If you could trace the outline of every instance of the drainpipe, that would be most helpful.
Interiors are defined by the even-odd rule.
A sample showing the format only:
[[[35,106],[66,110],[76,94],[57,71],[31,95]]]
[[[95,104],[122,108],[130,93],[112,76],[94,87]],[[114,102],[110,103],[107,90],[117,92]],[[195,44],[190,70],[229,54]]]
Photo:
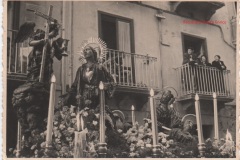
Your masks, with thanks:
[[[159,54],[160,59],[159,57],[160,61],[159,59],[160,65],[160,72],[159,70],[160,76],[157,76],[162,80],[158,81],[161,83],[159,84],[162,90],[163,86],[163,83],[162,78],[163,80],[162,68],[163,70],[162,63],[162,43],[163,45],[162,40],[162,20],[167,18],[162,15],[163,12],[160,10],[158,10],[158,12],[155,16],[156,16],[158,20],[158,24],[159,40],[160,43],[159,44],[160,56]]]
[[[69,86],[71,86],[73,82],[73,57],[74,59],[73,54],[73,3],[75,2],[71,1],[70,4],[71,2],[70,6],[69,11],[70,9],[70,20],[69,24],[71,25],[70,32],[70,36],[71,36],[70,40],[71,47],[70,54],[71,52],[70,56],[71,55],[69,66],[70,71],[70,75],[69,75],[70,77]]]
[[[65,74],[66,75],[65,71],[66,63],[65,65],[66,58],[64,57],[62,57],[61,64],[61,82],[62,94],[66,93],[66,80],[65,76],[66,78]],[[66,23],[66,3],[64,0],[62,3],[62,38],[65,39],[66,39],[66,25],[65,27]]]

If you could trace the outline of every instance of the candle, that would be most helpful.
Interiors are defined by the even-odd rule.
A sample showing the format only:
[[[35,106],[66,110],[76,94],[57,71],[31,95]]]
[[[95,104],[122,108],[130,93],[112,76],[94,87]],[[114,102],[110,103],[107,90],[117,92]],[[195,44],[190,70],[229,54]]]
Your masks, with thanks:
[[[100,124],[99,122],[100,126],[100,143],[105,143],[105,100],[104,89],[104,85],[102,81],[101,81],[99,86],[100,92]]]
[[[18,122],[18,127],[17,140],[18,140],[17,145],[16,157],[19,158],[20,157],[21,147],[21,137],[22,139],[21,134],[21,126],[19,120]]]
[[[48,149],[48,147],[51,147],[52,139],[53,122],[54,113],[55,99],[56,83],[56,79],[54,75],[52,75],[51,80],[50,94],[49,105],[48,116],[47,129],[46,144],[46,149]]]
[[[217,140],[218,142],[219,138],[219,134],[218,123],[218,116],[217,101],[217,96],[215,92],[213,93],[213,97],[214,111],[214,129],[215,133],[214,131],[215,135],[215,140]]]
[[[102,81],[101,81],[99,85],[100,93],[100,120],[99,125],[100,125],[99,129],[100,127],[99,133],[100,131],[100,143],[98,145],[98,150],[100,159],[101,158],[106,158],[107,146],[106,148],[107,144],[105,142],[105,100],[104,85]]]
[[[135,123],[135,109],[133,105],[132,106],[131,108],[132,112],[132,124],[134,127]]]
[[[205,145],[203,139],[202,128],[201,113],[200,108],[199,97],[197,93],[195,96],[195,108],[196,116],[197,126],[198,134],[199,148],[198,146],[201,157],[204,157],[204,153]]]
[[[156,109],[154,105],[154,100],[153,95],[154,97],[154,92],[152,88],[150,91],[150,104],[151,118],[152,130],[153,144],[153,148],[152,150],[153,154],[153,158],[155,158],[159,157],[159,155],[157,147],[157,134],[158,136],[157,122]]]

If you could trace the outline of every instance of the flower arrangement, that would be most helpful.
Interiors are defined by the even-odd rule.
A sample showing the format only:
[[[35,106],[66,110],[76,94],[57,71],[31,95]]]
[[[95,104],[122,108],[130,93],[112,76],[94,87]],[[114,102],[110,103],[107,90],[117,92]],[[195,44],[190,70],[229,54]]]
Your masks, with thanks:
[[[54,114],[52,147],[46,153],[46,142],[45,144],[46,136],[46,129],[42,131],[38,130],[32,130],[29,135],[22,140],[21,157],[32,158],[48,157],[61,158],[74,158],[74,132],[77,131],[77,117],[75,112],[76,108],[74,106],[70,107],[59,105],[55,109],[55,116]],[[136,124],[125,131],[121,129],[117,129],[116,127],[114,118],[108,108],[106,108],[106,141],[108,150],[107,155],[108,158],[142,158],[151,157],[152,153],[152,131],[151,129],[150,120],[145,120],[145,125],[139,125],[136,121]],[[199,153],[197,148],[198,144],[197,142],[189,143],[178,142],[165,133],[161,132],[158,135],[158,142],[160,154],[161,157],[176,158],[189,158],[198,157]],[[98,157],[99,129],[99,108],[95,109],[96,110],[87,108],[87,107],[80,111],[83,116],[86,133],[86,149],[84,150],[86,157]],[[234,142],[223,138],[218,144],[210,139],[207,139],[205,143],[206,147],[205,153],[205,157],[212,158],[222,157],[220,158],[235,157],[235,152],[234,150],[235,146]],[[14,157],[16,153],[16,149],[11,148],[9,157]]]

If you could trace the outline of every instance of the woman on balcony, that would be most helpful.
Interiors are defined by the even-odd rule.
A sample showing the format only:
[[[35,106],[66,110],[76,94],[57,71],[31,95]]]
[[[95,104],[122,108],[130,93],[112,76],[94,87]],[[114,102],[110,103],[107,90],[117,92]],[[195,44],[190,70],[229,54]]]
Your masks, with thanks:
[[[211,63],[213,64],[211,65],[221,71],[219,71],[215,73],[217,78],[216,88],[218,89],[215,89],[215,92],[222,93],[226,93],[226,90],[224,77],[226,72],[222,72],[225,71],[227,68],[224,63],[224,62],[220,60],[222,58],[218,55],[215,55],[214,59],[216,59]]]
[[[215,67],[220,70],[226,70],[226,67],[223,61],[219,60],[222,58],[218,55],[215,55],[214,59],[216,59],[212,62],[212,66]]]
[[[199,65],[206,66],[210,67],[211,65],[212,64],[208,63],[205,55],[202,55],[200,58]]]
[[[206,56],[204,55],[202,55],[199,61],[199,67],[197,69],[198,75],[197,73],[198,85],[198,91],[202,91],[204,93],[210,91],[211,85],[213,84],[209,83],[208,78],[209,77],[211,76],[211,72],[209,68],[207,67],[211,67],[211,64],[207,62]]]

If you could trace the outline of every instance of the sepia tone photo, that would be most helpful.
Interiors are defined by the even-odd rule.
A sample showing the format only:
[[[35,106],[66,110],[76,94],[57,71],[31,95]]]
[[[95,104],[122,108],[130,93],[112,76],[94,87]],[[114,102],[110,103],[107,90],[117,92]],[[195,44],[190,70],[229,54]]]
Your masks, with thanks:
[[[237,76],[237,1],[215,1],[211,2],[205,1],[33,1],[6,1],[5,11],[7,19],[5,26],[5,40],[4,66],[6,85],[5,89],[4,124],[3,156],[7,158],[236,158],[237,150],[237,93],[236,88]]]

